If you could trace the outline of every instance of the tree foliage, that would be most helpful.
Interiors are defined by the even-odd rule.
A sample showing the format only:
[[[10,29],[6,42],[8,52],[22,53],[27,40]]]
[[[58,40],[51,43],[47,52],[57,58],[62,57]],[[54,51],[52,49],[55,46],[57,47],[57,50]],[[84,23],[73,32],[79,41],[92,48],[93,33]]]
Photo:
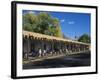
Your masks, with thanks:
[[[83,34],[83,35],[79,37],[78,41],[86,43],[90,43],[91,42],[90,37],[89,35],[85,34]]]
[[[53,17],[48,13],[44,12],[41,12],[37,14],[27,13],[28,14],[23,14],[23,29],[29,31],[36,32],[49,35],[58,37],[62,37],[62,34],[59,20],[58,19]]]

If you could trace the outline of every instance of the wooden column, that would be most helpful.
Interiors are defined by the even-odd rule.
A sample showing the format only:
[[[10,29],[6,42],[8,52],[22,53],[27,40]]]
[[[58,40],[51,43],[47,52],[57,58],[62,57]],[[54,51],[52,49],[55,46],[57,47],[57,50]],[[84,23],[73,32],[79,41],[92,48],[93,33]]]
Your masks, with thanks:
[[[29,55],[30,49],[30,41],[31,40],[27,39],[27,59],[29,59]]]
[[[70,47],[71,45],[71,50],[73,53],[73,44],[71,42]]]
[[[76,51],[75,44],[73,44],[73,48],[74,52]]]
[[[79,44],[77,44],[77,52],[79,52]]]
[[[82,45],[80,45],[80,51],[82,51]]]
[[[85,52],[85,45],[83,45],[83,48]]]
[[[71,50],[73,53],[73,43],[71,43]]]
[[[70,43],[68,43],[68,49],[70,52],[71,47]]]
[[[53,55],[54,47],[54,41],[52,39],[51,44],[51,55]]]
[[[74,44],[74,52],[76,52],[76,48],[77,50],[76,45],[76,44]]]
[[[82,45],[82,51],[84,51],[84,45]]]
[[[82,51],[84,51],[84,45],[82,45]]]
[[[81,45],[79,43],[78,48],[79,53],[81,50]]]

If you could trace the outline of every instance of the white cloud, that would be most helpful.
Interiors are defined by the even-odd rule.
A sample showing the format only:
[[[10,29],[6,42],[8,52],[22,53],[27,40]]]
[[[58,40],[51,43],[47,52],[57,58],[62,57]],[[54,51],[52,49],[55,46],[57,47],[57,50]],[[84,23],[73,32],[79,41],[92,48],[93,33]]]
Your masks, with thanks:
[[[63,19],[59,21],[63,22],[66,21],[64,20],[66,19]]]
[[[75,24],[75,21],[68,21],[68,24]]]
[[[35,12],[34,11],[30,11],[27,13],[35,14]]]

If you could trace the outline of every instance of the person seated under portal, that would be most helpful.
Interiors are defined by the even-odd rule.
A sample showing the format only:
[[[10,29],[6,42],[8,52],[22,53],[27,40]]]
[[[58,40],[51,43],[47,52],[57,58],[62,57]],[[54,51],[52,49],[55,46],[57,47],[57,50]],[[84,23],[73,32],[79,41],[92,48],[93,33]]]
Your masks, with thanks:
[[[39,57],[43,56],[42,55],[42,51],[39,47]]]
[[[68,49],[66,47],[66,54],[68,54]]]
[[[44,48],[43,52],[43,56],[46,56],[46,50]]]
[[[24,57],[26,60],[28,55],[27,52],[24,53]]]
[[[32,52],[32,56],[35,57],[36,57],[36,52],[33,48]]]
[[[62,54],[62,49],[60,49],[60,54]]]

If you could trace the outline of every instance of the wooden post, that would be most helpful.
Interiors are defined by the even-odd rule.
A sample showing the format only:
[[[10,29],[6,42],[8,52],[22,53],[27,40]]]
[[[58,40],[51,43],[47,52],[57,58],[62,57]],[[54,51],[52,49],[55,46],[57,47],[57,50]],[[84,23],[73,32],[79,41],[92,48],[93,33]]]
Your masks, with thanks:
[[[83,51],[85,51],[85,45],[83,45]]]
[[[78,50],[80,53],[81,49],[81,45],[79,44],[78,48],[79,48]]]
[[[51,44],[51,53],[52,51],[51,55],[53,55],[54,47],[54,41],[52,41]]]
[[[30,49],[29,50],[30,46],[30,41],[31,40],[27,39],[27,59],[29,59],[29,55]]]

